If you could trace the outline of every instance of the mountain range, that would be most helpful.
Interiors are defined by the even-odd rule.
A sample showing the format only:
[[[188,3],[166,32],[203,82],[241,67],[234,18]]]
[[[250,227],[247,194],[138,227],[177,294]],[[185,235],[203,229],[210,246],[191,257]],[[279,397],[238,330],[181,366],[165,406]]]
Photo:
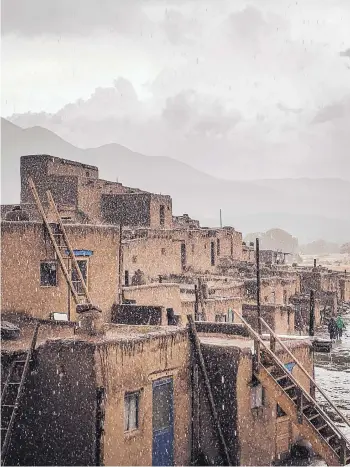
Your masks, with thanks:
[[[255,231],[263,231],[276,227],[286,230],[299,239],[299,243],[305,243],[321,238],[327,241],[338,243],[349,241],[350,235],[350,181],[332,178],[316,179],[305,178],[291,179],[269,179],[240,181],[219,179],[195,169],[189,165],[167,157],[158,157],[146,156],[114,143],[95,148],[83,149],[74,146],[64,140],[51,131],[38,126],[24,129],[1,118],[1,204],[19,203],[20,193],[20,156],[30,154],[47,154],[98,166],[100,170],[100,178],[120,182],[128,186],[140,188],[149,191],[171,195],[173,199],[173,214],[187,213],[192,217],[201,221],[203,226],[217,226],[219,222],[219,210],[222,209],[223,224],[233,226],[244,233]]]

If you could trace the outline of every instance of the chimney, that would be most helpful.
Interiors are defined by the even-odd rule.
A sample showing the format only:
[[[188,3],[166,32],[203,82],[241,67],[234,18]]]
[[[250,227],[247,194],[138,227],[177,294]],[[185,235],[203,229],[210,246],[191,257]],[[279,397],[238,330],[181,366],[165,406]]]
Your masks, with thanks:
[[[317,266],[317,261],[318,260],[314,259],[314,266],[315,270]]]
[[[77,333],[86,335],[91,336],[100,336],[105,334],[104,326],[104,322],[102,314],[102,310],[95,306],[91,304],[80,304],[76,306],[76,311],[80,316],[80,326],[78,329]]]

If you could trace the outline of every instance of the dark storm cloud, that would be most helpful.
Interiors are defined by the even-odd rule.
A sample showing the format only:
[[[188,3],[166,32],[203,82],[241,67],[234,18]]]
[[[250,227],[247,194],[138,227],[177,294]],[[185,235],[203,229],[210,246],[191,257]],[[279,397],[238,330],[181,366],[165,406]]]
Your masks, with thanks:
[[[125,33],[142,32],[142,28],[151,28],[151,23],[142,8],[142,0],[85,0],[81,1],[69,0],[52,1],[48,0],[1,0],[2,20],[2,34],[14,33],[29,36],[34,36],[44,34],[89,34],[100,29]]]
[[[340,52],[340,56],[347,57],[349,57],[350,59],[350,48],[349,48],[345,50]]]

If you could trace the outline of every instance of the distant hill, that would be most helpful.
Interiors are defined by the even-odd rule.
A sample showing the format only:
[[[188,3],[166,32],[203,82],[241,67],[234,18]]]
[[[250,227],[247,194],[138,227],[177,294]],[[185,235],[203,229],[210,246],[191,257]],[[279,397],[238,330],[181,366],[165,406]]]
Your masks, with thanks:
[[[219,209],[222,209],[224,225],[232,225],[243,232],[264,231],[276,226],[293,233],[303,243],[307,243],[316,238],[323,238],[328,241],[344,244],[350,237],[350,217],[347,212],[350,198],[350,182],[339,179],[298,179],[239,181],[222,180],[203,173],[188,165],[167,157],[150,157],[132,151],[118,144],[112,144],[90,149],[80,149],[68,143],[49,130],[38,127],[23,129],[2,118],[1,159],[1,200],[2,204],[19,202],[20,190],[19,157],[26,154],[43,153],[96,165],[100,168],[100,177],[109,180],[118,180],[126,185],[160,193],[169,194],[173,197],[173,210],[175,214],[189,213],[193,218],[200,219],[203,225],[214,226],[219,224]]]
[[[302,254],[309,255],[332,254],[338,253],[340,252],[340,248],[338,244],[336,243],[327,242],[323,240],[319,240],[312,242],[305,245],[301,245],[300,247],[300,251]]]
[[[299,252],[298,243],[298,239],[294,237],[290,234],[282,229],[274,228],[262,233],[261,232],[253,233],[248,234],[244,239],[246,243],[255,242],[255,238],[259,238],[260,249],[265,250],[279,250],[285,253],[290,253],[295,254]]]

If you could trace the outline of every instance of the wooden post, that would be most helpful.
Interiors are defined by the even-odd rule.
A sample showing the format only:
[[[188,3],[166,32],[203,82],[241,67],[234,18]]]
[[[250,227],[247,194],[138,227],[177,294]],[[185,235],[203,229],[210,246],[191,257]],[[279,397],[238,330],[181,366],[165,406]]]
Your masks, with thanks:
[[[195,321],[197,321],[199,320],[198,311],[199,300],[198,295],[198,287],[195,283],[194,288],[195,297],[194,310],[194,317]]]
[[[256,266],[257,288],[257,309],[258,321],[257,330],[259,335],[263,334],[262,333],[261,312],[261,294],[260,273],[260,253],[259,242],[259,238],[256,238]]]
[[[202,353],[199,339],[196,331],[195,324],[191,315],[187,315],[187,317],[189,324],[190,337],[198,359],[199,366],[200,366],[205,385],[206,390],[211,410],[220,443],[221,443],[224,455],[225,460],[228,466],[232,465],[227,445],[222,431],[220,422],[216,408],[213,396],[209,379],[206,369],[204,358]]]
[[[198,365],[196,361],[192,361],[192,465],[196,464],[198,460],[200,443],[199,421],[200,419],[200,405],[199,382],[199,378]]]
[[[310,336],[314,336],[315,318],[315,305],[314,294],[314,290],[310,290],[310,305],[309,324],[309,334]]]
[[[203,321],[207,321],[206,311],[205,306],[203,294],[203,283],[202,278],[199,277],[198,280],[198,293],[201,306],[202,316]]]
[[[302,392],[299,387],[296,388],[297,396],[297,415],[298,423],[301,424],[302,424],[303,420],[303,405]]]
[[[123,295],[122,282],[123,262],[122,238],[122,223],[120,223],[119,228],[119,268],[118,289],[118,302],[120,306],[123,302]]]
[[[274,353],[275,353],[276,347],[276,340],[274,336],[270,332],[270,350]]]

